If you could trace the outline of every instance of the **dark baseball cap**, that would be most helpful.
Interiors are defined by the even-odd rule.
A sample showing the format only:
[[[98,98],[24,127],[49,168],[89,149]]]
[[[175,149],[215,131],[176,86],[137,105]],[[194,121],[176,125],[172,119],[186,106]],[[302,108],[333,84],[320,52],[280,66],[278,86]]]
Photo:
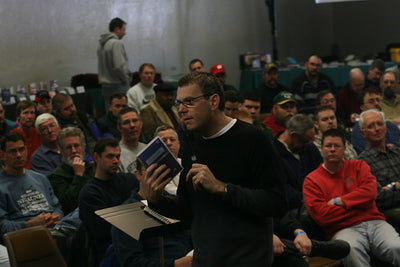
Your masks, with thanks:
[[[37,92],[35,96],[35,102],[37,103],[44,99],[51,99],[51,97],[48,91],[44,90],[41,90]]]
[[[276,104],[280,105],[284,104],[288,102],[293,102],[297,103],[296,99],[295,101],[295,97],[291,92],[283,91],[282,91],[273,98],[273,105],[277,105]]]
[[[161,83],[159,84],[158,84],[154,87],[154,91],[157,92],[168,92],[175,91],[178,89],[175,86],[169,83]]]

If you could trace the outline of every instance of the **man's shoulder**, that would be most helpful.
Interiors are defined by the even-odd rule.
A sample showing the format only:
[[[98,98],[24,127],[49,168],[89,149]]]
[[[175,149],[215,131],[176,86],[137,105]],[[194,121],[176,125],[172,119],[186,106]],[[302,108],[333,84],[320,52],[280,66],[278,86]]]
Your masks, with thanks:
[[[140,90],[140,82],[136,84],[128,89],[127,94],[136,94],[137,91]]]
[[[389,131],[393,133],[400,134],[400,130],[396,125],[389,121],[386,121],[387,129]]]
[[[316,169],[312,171],[308,174],[307,173],[305,183],[306,181],[306,180],[317,181],[317,183],[320,179],[318,178],[322,176],[320,175],[324,175],[324,171],[326,175],[327,174],[326,170],[323,168],[322,163],[316,168]]]
[[[358,170],[366,168],[370,169],[369,165],[364,160],[360,159],[353,159],[349,160],[344,160],[343,163],[343,168],[347,169],[348,170],[354,171],[358,171]]]
[[[43,183],[45,182],[46,184],[48,181],[48,180],[46,176],[38,172],[31,170],[25,170],[25,176],[30,179],[34,179]]]
[[[306,70],[302,71],[295,76],[292,83],[293,85],[298,83],[302,83],[304,81],[308,81],[308,78],[305,71]]]
[[[376,155],[378,154],[378,150],[372,146],[368,145],[367,145],[365,149],[359,154],[358,159],[364,160],[366,161],[371,160],[371,157]]]
[[[312,158],[320,160],[322,161],[321,153],[316,145],[312,142],[310,143],[309,143],[302,153],[299,155],[302,157],[307,157],[309,158],[314,157]]]
[[[332,80],[329,75],[326,74],[322,72],[320,72],[318,76],[319,76],[319,79],[320,81],[325,80],[331,83],[332,83]]]
[[[34,151],[34,152],[31,157],[31,159],[32,161],[32,158],[39,157],[44,157],[44,156],[47,152],[51,151],[51,149],[43,143]]]

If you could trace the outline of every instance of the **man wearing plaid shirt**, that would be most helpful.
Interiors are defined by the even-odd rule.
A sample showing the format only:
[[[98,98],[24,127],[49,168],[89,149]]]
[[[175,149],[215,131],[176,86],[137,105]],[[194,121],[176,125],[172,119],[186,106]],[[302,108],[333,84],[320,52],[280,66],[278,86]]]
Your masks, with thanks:
[[[398,232],[400,228],[400,149],[399,147],[387,145],[385,139],[387,128],[383,112],[374,109],[365,111],[360,116],[360,133],[367,141],[367,148],[359,155],[359,159],[361,159],[368,163],[371,168],[371,172],[377,178],[378,194],[376,203],[380,211],[384,213],[387,219],[387,221],[395,227]]]

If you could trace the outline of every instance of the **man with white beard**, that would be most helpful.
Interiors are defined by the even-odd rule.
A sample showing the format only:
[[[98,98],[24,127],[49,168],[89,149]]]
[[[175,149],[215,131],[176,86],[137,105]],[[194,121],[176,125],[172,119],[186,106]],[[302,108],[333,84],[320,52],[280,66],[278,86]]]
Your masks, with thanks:
[[[66,127],[59,132],[58,141],[63,161],[62,165],[55,169],[48,177],[56,195],[60,202],[64,213],[67,214],[69,213],[78,207],[78,198],[80,191],[87,181],[94,176],[95,166],[93,162],[86,162],[84,156],[85,146],[83,133],[79,128],[73,127]]]

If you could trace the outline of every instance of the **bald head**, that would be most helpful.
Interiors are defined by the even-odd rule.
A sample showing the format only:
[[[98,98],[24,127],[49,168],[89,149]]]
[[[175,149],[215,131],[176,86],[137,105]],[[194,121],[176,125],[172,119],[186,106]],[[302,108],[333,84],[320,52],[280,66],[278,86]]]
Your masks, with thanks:
[[[364,89],[365,85],[365,77],[361,69],[359,68],[354,68],[350,70],[349,75],[349,83],[350,87],[354,92],[358,93]]]

